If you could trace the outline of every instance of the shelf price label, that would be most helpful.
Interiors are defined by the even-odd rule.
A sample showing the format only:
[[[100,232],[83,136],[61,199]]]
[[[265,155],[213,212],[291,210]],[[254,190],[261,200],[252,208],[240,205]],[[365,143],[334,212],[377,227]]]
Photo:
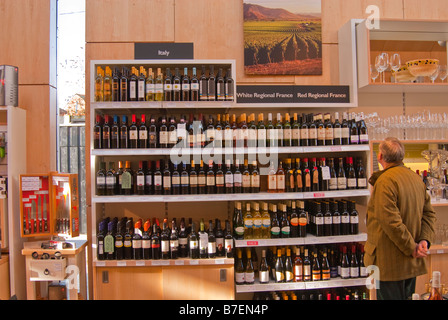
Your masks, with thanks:
[[[321,198],[325,197],[325,193],[321,192],[319,193],[313,193],[313,197],[316,198]]]

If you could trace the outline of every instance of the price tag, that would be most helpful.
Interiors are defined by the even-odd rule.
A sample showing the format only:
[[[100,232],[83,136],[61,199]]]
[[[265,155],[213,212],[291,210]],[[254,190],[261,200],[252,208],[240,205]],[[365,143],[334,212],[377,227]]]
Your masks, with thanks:
[[[323,166],[321,167],[322,175],[322,179],[325,180],[330,180],[331,176],[330,178],[330,170],[328,166]]]
[[[117,261],[117,266],[120,267],[126,267],[127,265],[126,261]]]
[[[199,260],[197,259],[193,259],[189,261],[189,264],[192,265],[199,265]]]
[[[320,198],[325,197],[325,193],[314,193],[313,196],[315,198]]]
[[[247,241],[247,246],[258,246],[258,241]]]
[[[175,260],[175,265],[184,265],[185,263],[185,261],[183,260]]]
[[[136,266],[145,266],[145,264],[146,266],[145,261],[139,260],[137,261],[136,262]]]
[[[225,262],[225,260],[223,259],[216,259],[215,262],[215,264],[224,264]]]
[[[96,264],[97,267],[105,267],[106,265],[105,261],[97,261]]]
[[[334,147],[330,147],[330,150],[335,152],[338,151],[342,151],[342,147],[340,146],[332,146]]]

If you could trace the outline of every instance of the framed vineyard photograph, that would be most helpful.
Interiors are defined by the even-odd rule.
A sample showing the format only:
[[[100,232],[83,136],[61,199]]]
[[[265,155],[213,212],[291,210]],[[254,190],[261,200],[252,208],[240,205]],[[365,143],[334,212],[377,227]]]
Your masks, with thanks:
[[[251,75],[322,75],[322,69],[321,0],[244,0],[244,59],[245,73]]]

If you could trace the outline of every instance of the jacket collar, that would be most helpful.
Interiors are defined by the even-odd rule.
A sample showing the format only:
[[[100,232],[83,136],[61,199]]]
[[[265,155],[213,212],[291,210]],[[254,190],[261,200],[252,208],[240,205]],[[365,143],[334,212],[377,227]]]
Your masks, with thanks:
[[[373,187],[379,177],[388,170],[392,168],[400,166],[404,166],[403,162],[398,164],[395,164],[383,170],[377,171],[373,173],[369,179],[369,182]]]

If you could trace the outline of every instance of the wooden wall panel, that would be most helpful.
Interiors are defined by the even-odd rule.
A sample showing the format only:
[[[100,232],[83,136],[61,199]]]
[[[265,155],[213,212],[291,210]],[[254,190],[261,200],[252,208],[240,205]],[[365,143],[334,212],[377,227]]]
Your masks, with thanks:
[[[380,17],[383,19],[403,19],[403,5],[402,0],[322,0],[322,15],[323,23],[322,27],[323,39],[323,43],[338,43],[338,31],[349,19],[365,19],[370,15],[366,13],[366,8],[370,5],[376,5],[380,10]]]
[[[403,0],[404,4],[404,18],[411,20],[421,20],[419,19],[428,20],[448,20],[448,8],[446,0],[428,0],[424,1],[414,0]]]
[[[34,85],[30,86],[20,86],[19,91],[19,99],[21,105],[26,110],[27,126],[27,135],[26,139],[27,143],[27,172],[30,173],[42,173],[56,170],[56,89],[47,85]]]
[[[117,0],[86,0],[86,10],[87,14],[86,25],[86,42],[127,42],[174,41],[174,0],[131,0],[127,1]]]
[[[0,63],[13,65],[19,67],[19,84],[50,84],[50,16],[53,0],[36,1],[32,0],[0,0],[0,20],[2,23],[2,28],[0,28],[0,41],[1,45],[0,56]]]

